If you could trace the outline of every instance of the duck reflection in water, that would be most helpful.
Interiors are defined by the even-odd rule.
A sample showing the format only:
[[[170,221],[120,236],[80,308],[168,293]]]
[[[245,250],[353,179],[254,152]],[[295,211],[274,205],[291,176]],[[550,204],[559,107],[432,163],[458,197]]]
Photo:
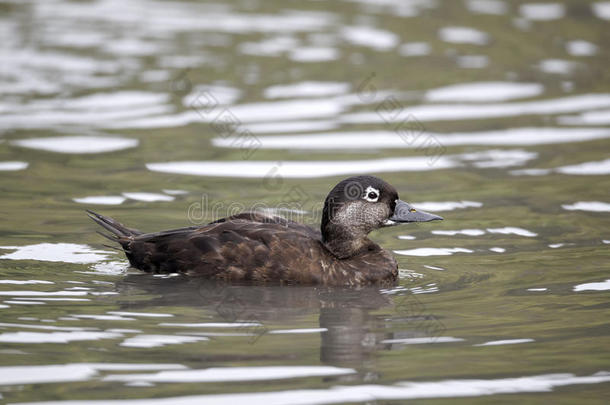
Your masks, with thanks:
[[[255,344],[261,339],[281,338],[276,334],[278,329],[298,329],[313,316],[318,316],[318,324],[305,326],[315,333],[321,333],[319,355],[321,362],[330,365],[355,367],[370,377],[375,375],[375,352],[382,350],[393,350],[403,346],[385,342],[392,339],[430,336],[430,330],[437,330],[440,323],[433,315],[424,316],[424,307],[415,296],[404,289],[386,290],[375,287],[349,288],[339,287],[285,286],[264,286],[238,285],[179,276],[168,278],[153,277],[143,274],[130,274],[117,284],[123,297],[135,296],[134,302],[122,302],[122,309],[131,311],[148,307],[200,307],[205,311],[205,322],[236,323],[238,333],[249,339],[249,343]],[[248,353],[235,353],[235,358],[244,359],[270,358],[267,353],[257,355],[255,349]],[[212,361],[218,360],[210,353],[205,353],[205,359]],[[156,297],[148,301],[139,299],[143,295]],[[211,339],[222,338],[209,333]],[[188,322],[203,322],[190,318]],[[182,312],[177,308],[175,316]],[[205,329],[200,335],[207,335]],[[222,355],[224,361],[228,355]]]

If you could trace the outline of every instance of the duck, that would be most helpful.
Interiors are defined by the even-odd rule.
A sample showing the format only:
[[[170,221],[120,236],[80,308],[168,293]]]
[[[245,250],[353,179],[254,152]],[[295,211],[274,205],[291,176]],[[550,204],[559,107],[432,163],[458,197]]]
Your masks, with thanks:
[[[409,223],[442,220],[440,216],[416,209],[410,204],[400,199],[396,188],[380,178],[368,175],[345,178],[332,188],[325,200],[319,230],[286,218],[260,211],[244,212],[214,221],[202,226],[193,226],[152,233],[146,233],[128,227],[109,217],[87,210],[91,219],[110,233],[97,232],[121,246],[132,267],[150,273],[177,273],[188,276],[238,283],[271,283],[339,286],[394,285],[398,278],[398,264],[392,253],[382,248],[367,236],[377,229]]]

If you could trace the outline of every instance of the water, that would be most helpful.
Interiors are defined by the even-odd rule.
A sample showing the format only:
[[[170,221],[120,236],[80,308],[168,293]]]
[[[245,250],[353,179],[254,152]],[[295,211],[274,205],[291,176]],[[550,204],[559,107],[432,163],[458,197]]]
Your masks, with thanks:
[[[5,403],[56,401],[189,404],[260,403],[270,404],[375,403],[425,399],[432,403],[604,403],[610,391],[609,265],[610,83],[607,76],[610,2],[573,0],[545,4],[502,0],[279,2],[56,1],[0,1],[0,132],[0,396]],[[400,267],[400,284],[390,289],[222,285],[175,275],[151,276],[131,270],[122,254],[106,247],[83,211],[89,207],[147,232],[203,223],[253,207],[272,211],[317,226],[326,192],[343,177],[357,173],[378,174],[396,187],[405,201],[443,216],[446,221],[385,229],[371,235],[379,244],[394,251]]]

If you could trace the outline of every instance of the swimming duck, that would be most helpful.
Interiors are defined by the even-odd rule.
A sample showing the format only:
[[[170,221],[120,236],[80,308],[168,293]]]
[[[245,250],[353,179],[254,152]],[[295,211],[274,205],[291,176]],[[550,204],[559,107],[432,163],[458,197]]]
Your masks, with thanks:
[[[125,226],[113,219],[88,210],[90,218],[113,234],[101,234],[121,245],[132,267],[151,273],[181,273],[186,275],[239,282],[269,282],[335,285],[394,284],[398,274],[397,262],[391,253],[370,240],[367,236],[373,230],[403,223],[442,220],[440,216],[414,209],[411,205],[399,199],[396,189],[382,179],[371,176],[355,176],[343,180],[332,189],[325,200],[320,231],[282,217],[256,212],[245,212],[215,221],[203,226],[195,226],[153,233],[145,233]]]

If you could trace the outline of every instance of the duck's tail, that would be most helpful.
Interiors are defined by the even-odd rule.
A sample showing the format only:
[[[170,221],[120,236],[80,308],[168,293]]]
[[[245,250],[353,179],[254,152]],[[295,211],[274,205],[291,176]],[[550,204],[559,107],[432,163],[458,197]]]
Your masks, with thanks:
[[[121,245],[125,250],[129,242],[134,237],[142,234],[141,231],[127,227],[112,218],[96,213],[90,210],[86,210],[90,218],[112,234],[97,231],[97,233],[110,240]]]

